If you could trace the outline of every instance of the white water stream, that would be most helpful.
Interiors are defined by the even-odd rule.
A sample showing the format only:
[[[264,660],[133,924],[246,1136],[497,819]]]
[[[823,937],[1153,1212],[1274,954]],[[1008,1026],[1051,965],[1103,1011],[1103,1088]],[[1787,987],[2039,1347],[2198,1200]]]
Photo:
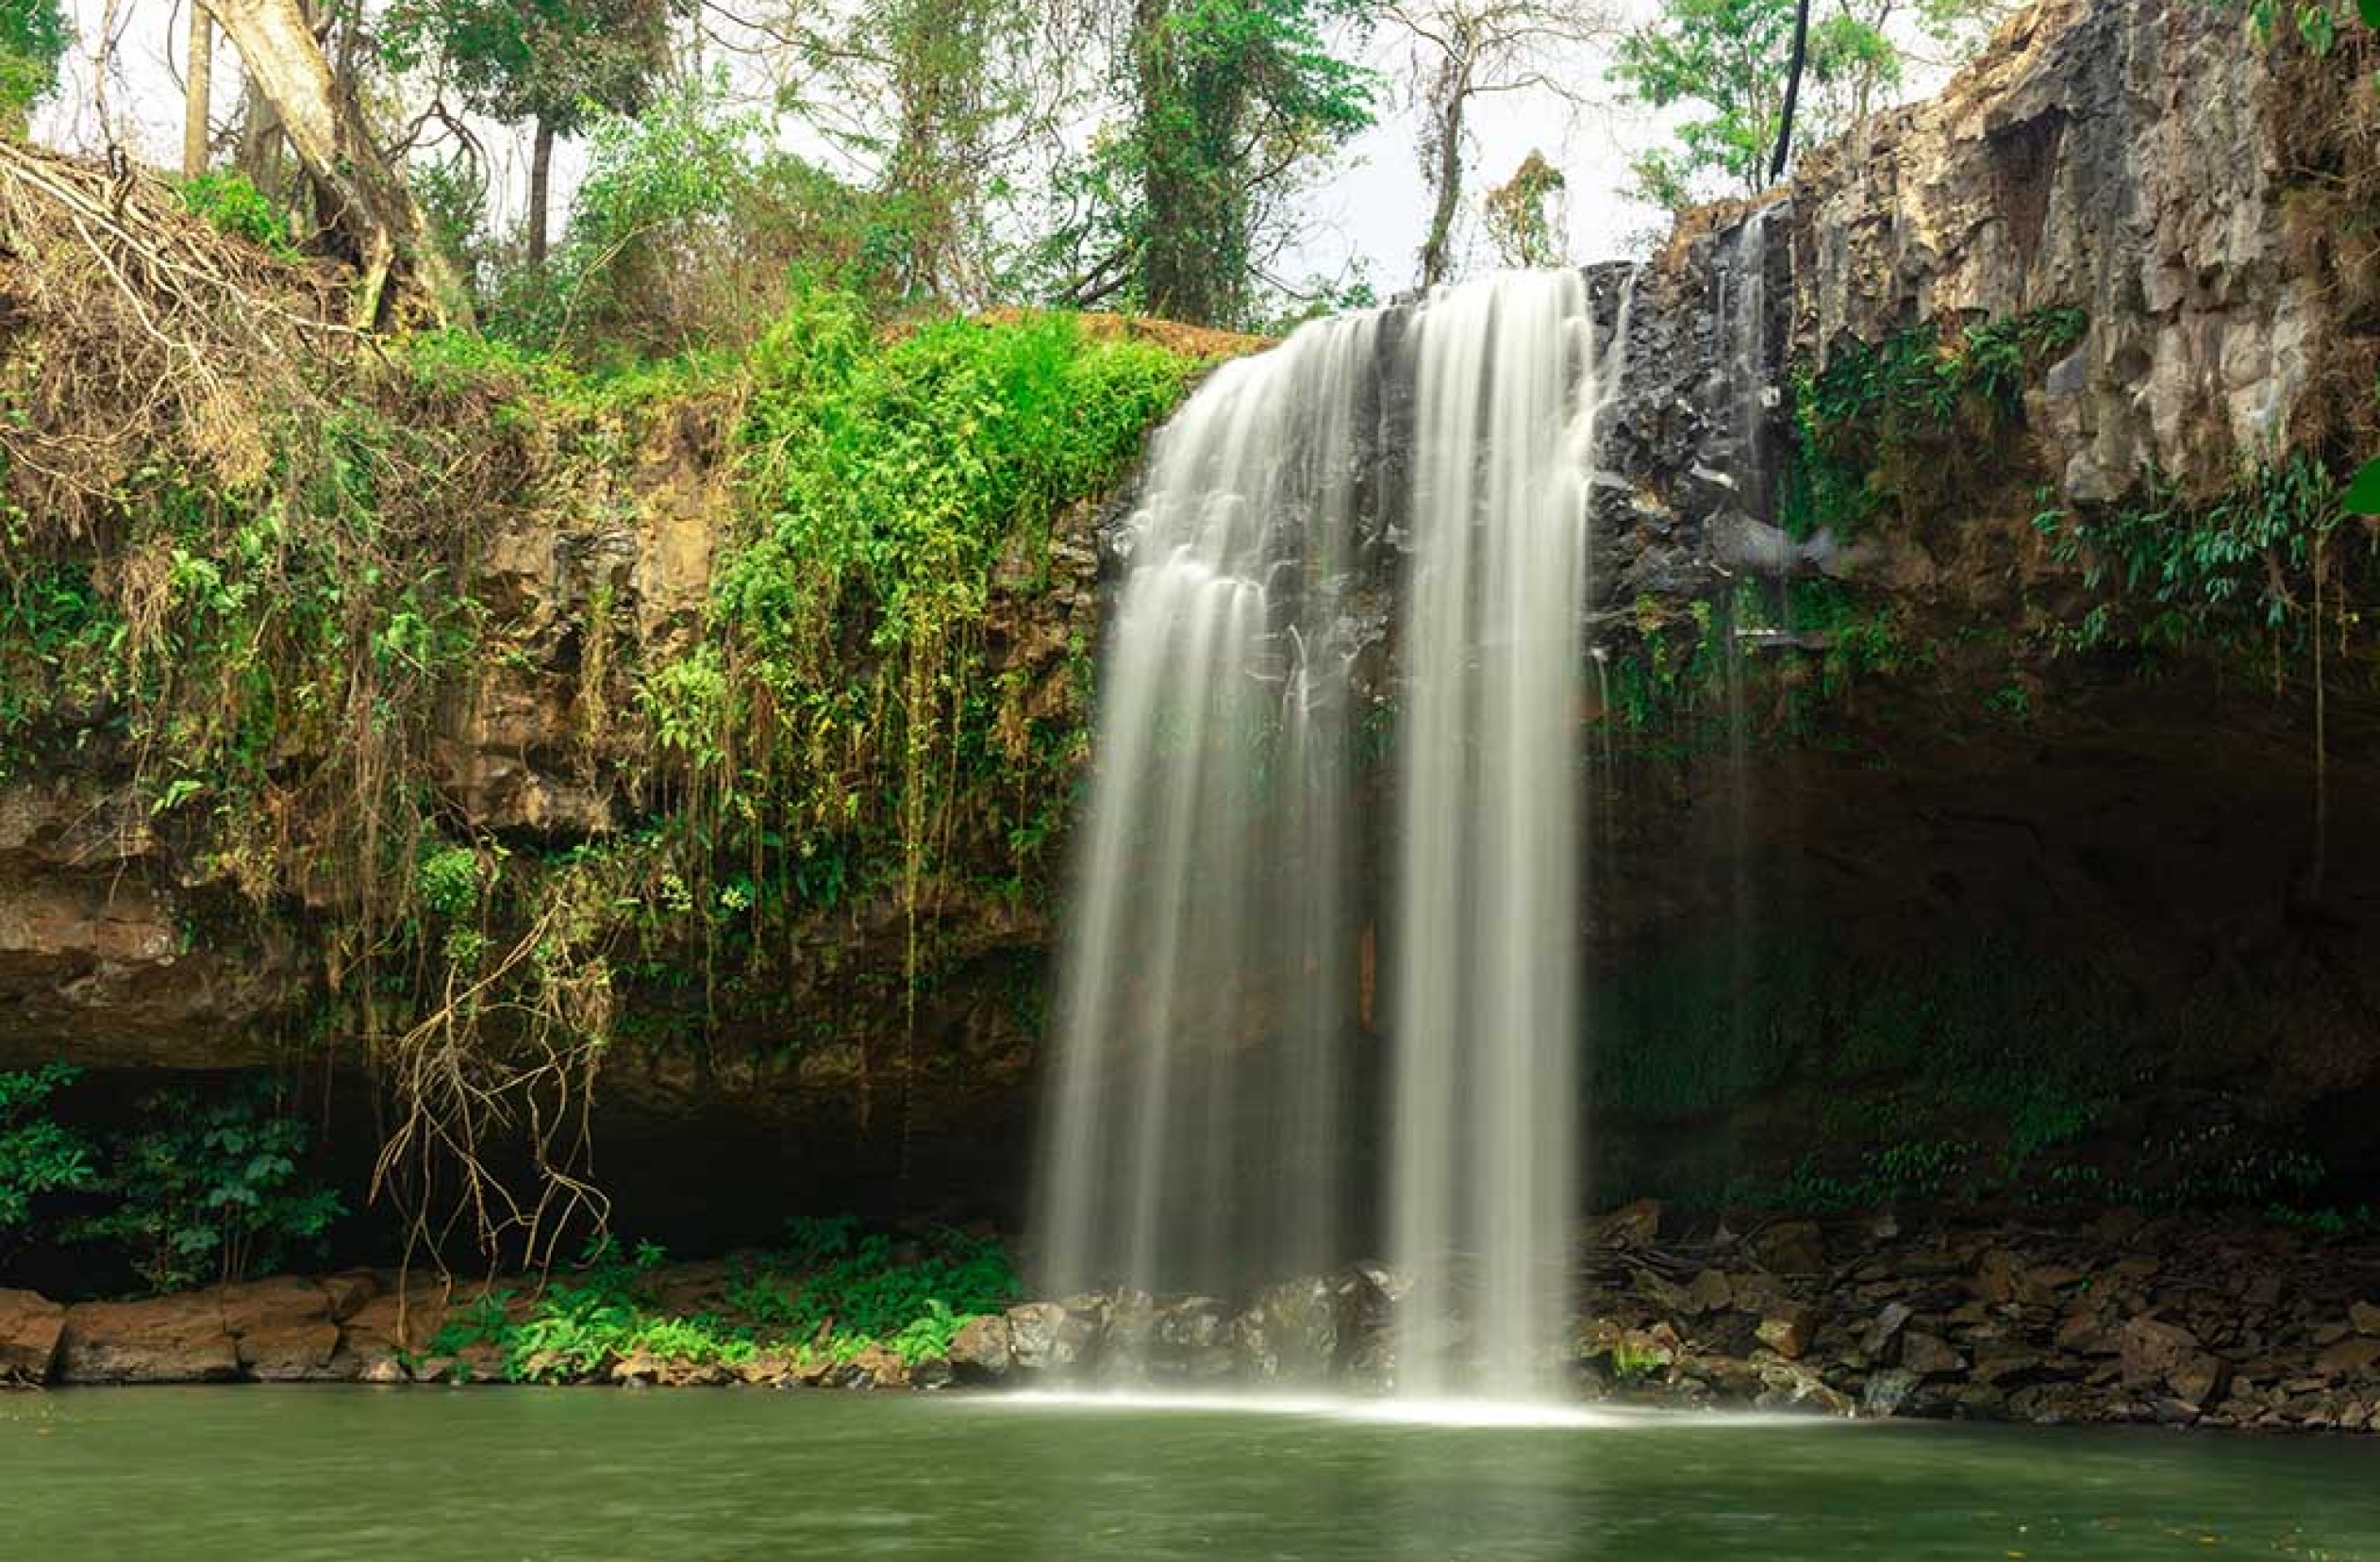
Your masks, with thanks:
[[[1040,1185],[1046,1280],[1057,1294],[1095,1287],[1219,1293],[1320,1270],[1379,1242],[1412,1288],[1402,1308],[1401,1388],[1411,1397],[1527,1397],[1541,1388],[1569,1308],[1577,1179],[1578,954],[1583,865],[1578,818],[1588,493],[1600,421],[1618,389],[1618,342],[1598,341],[1584,277],[1553,272],[1507,274],[1438,292],[1414,308],[1326,321],[1217,373],[1158,437],[1130,527],[1131,567],[1107,635],[1090,805],[1080,839]],[[1394,648],[1393,845],[1380,874],[1361,871],[1357,825],[1377,787],[1355,757],[1350,665],[1358,643],[1359,540],[1404,528]],[[1391,1049],[1384,1156],[1362,1154],[1382,1126],[1354,1118],[1350,1085],[1364,1059],[1362,930],[1386,918],[1379,1020]]]

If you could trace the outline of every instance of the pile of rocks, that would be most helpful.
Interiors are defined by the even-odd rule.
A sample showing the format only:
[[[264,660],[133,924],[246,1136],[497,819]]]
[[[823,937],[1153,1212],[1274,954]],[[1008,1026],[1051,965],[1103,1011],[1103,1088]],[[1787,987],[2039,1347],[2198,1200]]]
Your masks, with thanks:
[[[1889,1217],[1675,1232],[1661,1207],[1645,1203],[1596,1221],[1586,1235],[1580,1321],[1558,1364],[1586,1398],[1699,1407],[1795,1408],[1836,1414],[2380,1431],[2380,1242],[2322,1241],[2284,1229],[2111,1210],[2088,1222],[1978,1221],[1907,1227]],[[1377,1265],[1267,1288],[1244,1303],[1121,1290],[1025,1304],[965,1324],[945,1360],[907,1361],[881,1347],[835,1362],[777,1349],[732,1365],[636,1353],[562,1375],[627,1387],[761,1386],[877,1388],[1136,1383],[1185,1387],[1274,1383],[1374,1393],[1394,1387],[1404,1352],[1464,1349],[1461,1338],[1418,1341],[1399,1326],[1404,1280]],[[428,1354],[450,1310],[445,1291],[383,1271],[286,1277],[141,1302],[58,1304],[25,1291],[0,1290],[0,1382],[500,1381],[502,1365],[488,1345]],[[674,1266],[651,1277],[657,1312],[691,1317],[720,1312],[728,1269],[718,1263]]]
[[[1662,1246],[1658,1208],[1640,1205],[1603,1223],[1579,1356],[1589,1381],[1613,1393],[1700,1403],[1810,1404],[1838,1411],[2056,1422],[2130,1421],[2350,1430],[2380,1429],[2380,1252],[2371,1243],[2315,1242],[2288,1230],[2113,1210],[2081,1226],[2015,1221],[1906,1230],[1890,1217],[1824,1228],[1801,1221]]]
[[[1023,1304],[967,1323],[954,1342],[950,1365],[958,1381],[983,1385],[1069,1381],[1198,1385],[1291,1383],[1378,1388],[1392,1382],[1395,1357],[1394,1306],[1404,1288],[1396,1276],[1379,1266],[1360,1265],[1335,1274],[1299,1279],[1265,1288],[1241,1309],[1212,1296],[1157,1297],[1133,1289]]]

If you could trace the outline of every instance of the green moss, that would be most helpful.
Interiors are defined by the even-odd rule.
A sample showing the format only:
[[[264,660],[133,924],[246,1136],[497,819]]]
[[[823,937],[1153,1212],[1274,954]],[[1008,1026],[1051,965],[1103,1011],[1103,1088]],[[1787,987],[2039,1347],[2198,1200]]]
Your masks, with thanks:
[[[1627,758],[1679,763],[1723,755],[1737,747],[1811,741],[1856,688],[1929,667],[1931,651],[1906,635],[1897,607],[1888,597],[1829,579],[1741,585],[1723,602],[1696,601],[1676,608],[1646,597],[1636,604],[1629,634],[1614,638],[1596,669],[1601,718],[1615,738],[1611,753]]]

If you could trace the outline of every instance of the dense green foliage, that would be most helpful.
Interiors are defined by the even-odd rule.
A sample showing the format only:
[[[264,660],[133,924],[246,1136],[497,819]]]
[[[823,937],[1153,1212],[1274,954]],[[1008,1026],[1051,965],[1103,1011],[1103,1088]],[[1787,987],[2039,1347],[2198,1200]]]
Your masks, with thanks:
[[[51,1098],[76,1080],[79,1071],[53,1062],[31,1072],[0,1072],[0,1255],[26,1239],[42,1227],[36,1202],[55,1194],[80,1191],[92,1186],[96,1176],[93,1147],[85,1135],[58,1120]]]
[[[0,132],[21,133],[30,108],[55,86],[58,62],[74,38],[72,24],[60,0],[13,0],[0,8]]]
[[[1158,314],[1201,324],[1247,324],[1259,279],[1270,265],[1264,203],[1275,197],[1280,174],[1349,139],[1371,123],[1373,85],[1368,73],[1335,55],[1321,32],[1329,21],[1361,14],[1345,0],[1146,0],[1138,8],[1130,49],[1136,105],[1129,135],[1118,140],[1100,176],[1127,194],[1120,209],[1104,218],[1137,258],[1137,306]]]
[[[469,106],[505,123],[540,122],[557,130],[574,133],[599,113],[632,115],[643,108],[667,51],[668,6],[658,0],[397,0],[381,25],[381,36],[392,65],[403,71],[434,58]]]
[[[290,236],[287,215],[263,194],[245,174],[235,169],[208,171],[180,181],[175,190],[186,207],[222,231],[254,244],[280,259],[296,262],[301,256]]]
[[[275,1271],[299,1254],[314,1251],[343,1205],[336,1191],[305,1176],[300,1167],[312,1135],[261,1081],[246,1081],[224,1096],[209,1100],[185,1088],[158,1092],[141,1103],[141,1122],[109,1146],[106,1173],[97,1185],[115,1207],[79,1223],[80,1236],[119,1244],[147,1285],[159,1291]]]
[[[32,1241],[56,1246],[100,1244],[115,1250],[150,1288],[159,1291],[271,1272],[293,1256],[313,1251],[342,1209],[341,1198],[304,1168],[312,1134],[262,1080],[245,1080],[222,1092],[167,1089],[141,1099],[130,1121],[102,1131],[74,1117],[60,1095],[78,1081],[81,1071],[53,1063],[34,1071],[0,1074],[0,1253]]]
[[[1623,40],[1614,67],[1615,78],[1633,97],[1658,110],[1688,104],[1700,111],[1677,122],[1673,148],[1655,148],[1637,158],[1634,170],[1642,197],[1673,209],[1689,206],[1712,184],[1733,194],[1758,194],[1769,183],[1770,159],[1778,138],[1795,21],[1796,0],[1666,0],[1656,19]],[[1847,13],[1835,13],[1811,31],[1806,72],[1820,85],[1863,65],[1872,69],[1896,58],[1880,31]]]
[[[1052,523],[1061,511],[1116,482],[1150,425],[1180,398],[1190,365],[1153,343],[1091,341],[1072,319],[1055,315],[997,326],[944,322],[883,343],[849,294],[814,293],[757,348],[743,436],[757,528],[718,569],[711,635],[690,655],[649,672],[639,697],[661,753],[684,764],[691,789],[687,824],[741,865],[740,891],[762,926],[776,913],[895,889],[915,911],[933,839],[947,839],[961,810],[1001,809],[1011,876],[1032,861],[1065,805],[1081,738],[1079,710],[1052,721],[1017,706],[1022,690],[990,662],[978,630],[997,577],[1027,590],[1045,578]]]
[[[2139,497],[2126,505],[2072,512],[2047,510],[2036,519],[2057,561],[2076,568],[2097,599],[2079,622],[2059,630],[2060,645],[2086,652],[2122,641],[2153,651],[2273,652],[2276,660],[2303,650],[2319,628],[2314,583],[2319,570],[2328,574],[2331,538],[2343,520],[2338,482],[2321,461],[2302,453],[2283,461],[2249,466],[2228,490],[2205,502],[2190,502],[2169,477],[2151,473]]]
[[[513,1382],[566,1382],[599,1374],[614,1363],[640,1356],[681,1367],[739,1366],[767,1353],[799,1364],[832,1365],[881,1349],[909,1365],[946,1355],[961,1326],[1021,1299],[1021,1286],[999,1246],[941,1230],[921,1244],[903,1244],[880,1234],[862,1234],[851,1219],[793,1221],[785,1249],[738,1259],[720,1309],[690,1314],[670,1311],[655,1295],[654,1282],[666,1255],[651,1243],[628,1251],[607,1237],[594,1243],[576,1268],[529,1296],[493,1289],[447,1323],[427,1347],[428,1359],[451,1358],[475,1348],[491,1348]]]
[[[824,1042],[844,1050],[866,1111],[890,1040],[899,1042],[902,1100],[909,1093],[910,1005],[944,970],[939,909],[1020,894],[1041,875],[1083,750],[1088,644],[1021,666],[987,635],[996,597],[1020,609],[1046,587],[1056,521],[1108,490],[1198,367],[1182,352],[1057,315],[885,327],[856,293],[811,288],[753,350],[587,374],[563,357],[455,332],[424,336],[261,424],[209,427],[205,444],[148,446],[106,516],[108,563],[49,509],[15,509],[0,568],[0,774],[59,762],[119,764],[141,778],[134,800],[205,919],[190,936],[229,945],[289,935],[321,955],[314,1010],[292,1019],[294,1037],[360,1053],[391,1079],[396,1103],[384,1188],[408,1203],[507,1211],[484,1242],[556,1241],[571,1220],[474,1196],[477,1134],[538,1133],[547,1166],[582,1153],[586,1084],[613,1039],[705,1053],[726,1044],[782,1060]],[[475,595],[471,559],[482,536],[515,524],[564,533],[632,522],[644,453],[691,426],[715,444],[686,475],[718,495],[712,601],[660,655],[613,618],[614,582],[576,582],[567,684],[579,776],[617,802],[619,827],[553,845],[476,832],[441,789],[434,747],[484,666],[534,690],[555,674],[529,656],[539,629]],[[908,927],[907,959],[854,971],[856,1021],[795,1000],[805,938],[863,913]],[[206,1188],[174,1188],[149,1216],[162,1275]],[[730,1041],[712,1028],[728,997],[743,1029]],[[234,1228],[223,1262],[246,1264]]]
[[[1604,722],[1631,757],[1681,762],[1709,762],[1742,745],[1808,740],[1862,682],[1919,671],[1931,657],[1927,647],[1911,643],[1894,606],[1880,593],[1864,592],[1832,580],[1815,579],[1740,587],[1723,602],[1696,601],[1674,612],[1650,597],[1635,604],[1633,637],[1596,665],[1596,686]],[[1785,641],[1798,648],[1792,658],[1746,653],[1746,643]]]

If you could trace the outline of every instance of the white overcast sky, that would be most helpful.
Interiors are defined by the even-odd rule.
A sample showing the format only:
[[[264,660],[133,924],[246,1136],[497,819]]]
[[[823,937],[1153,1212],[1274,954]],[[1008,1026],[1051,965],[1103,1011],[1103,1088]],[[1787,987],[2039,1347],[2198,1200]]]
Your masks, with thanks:
[[[1584,48],[1561,69],[1583,108],[1549,91],[1509,93],[1477,99],[1471,160],[1473,196],[1505,179],[1532,149],[1540,150],[1568,179],[1572,259],[1583,263],[1639,251],[1661,224],[1661,214],[1621,194],[1630,157],[1660,135],[1656,120],[1622,103],[1606,82],[1607,58]],[[162,165],[179,158],[185,0],[71,0],[83,40],[58,96],[36,120],[36,134],[55,143],[88,151],[104,144],[103,122],[137,155]],[[1328,274],[1356,257],[1383,297],[1410,286],[1428,202],[1416,165],[1414,119],[1404,104],[1406,46],[1384,26],[1367,47],[1389,90],[1379,124],[1359,138],[1307,200],[1312,227],[1295,259],[1299,269]],[[517,191],[524,182],[525,138],[497,125],[479,126],[483,141],[499,159],[499,186]],[[94,102],[95,62],[103,21],[111,21],[116,41],[105,87],[105,121]],[[234,51],[219,41],[216,61],[218,118],[232,100],[238,67]],[[1606,0],[1620,25],[1633,24],[1656,11],[1659,0]],[[579,163],[567,146],[558,158],[558,212]],[[1940,73],[1925,72],[1910,88],[1928,91]]]

